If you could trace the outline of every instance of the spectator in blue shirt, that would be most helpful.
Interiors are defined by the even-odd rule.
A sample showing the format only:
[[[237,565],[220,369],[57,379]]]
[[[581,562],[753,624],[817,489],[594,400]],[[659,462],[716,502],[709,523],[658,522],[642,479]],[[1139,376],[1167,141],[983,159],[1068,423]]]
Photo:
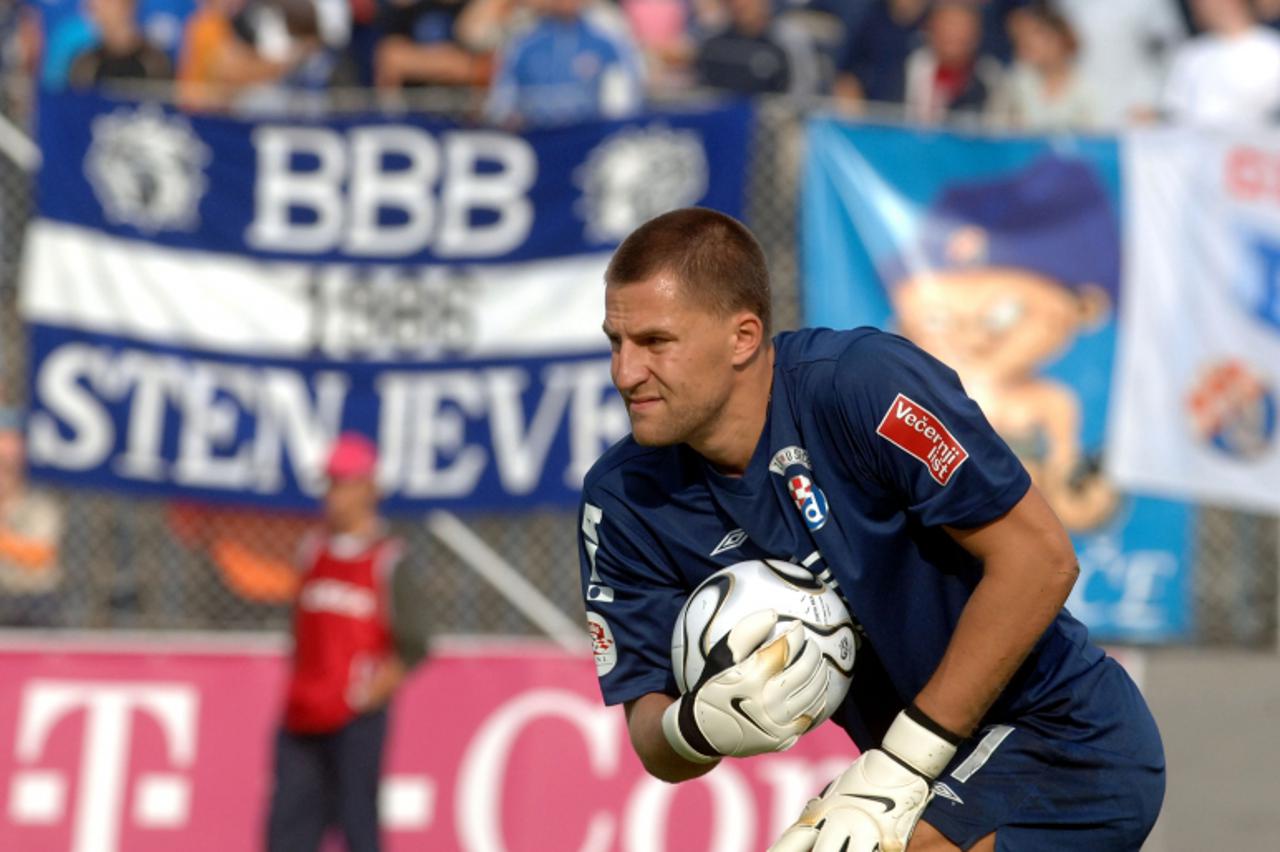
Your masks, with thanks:
[[[43,0],[35,5],[39,11],[44,42],[40,66],[41,85],[46,89],[57,90],[65,87],[72,63],[81,53],[94,47],[98,39],[97,29],[79,0]]]
[[[25,6],[35,13],[43,43],[39,64],[40,83],[47,89],[57,90],[66,86],[72,63],[82,54],[96,48],[102,41],[90,0],[26,0]],[[195,0],[137,0],[134,14],[147,42],[165,53],[170,67],[174,64],[180,45],[183,24],[196,5]]]
[[[724,26],[702,39],[698,47],[695,63],[699,79],[704,85],[745,94],[785,93],[799,95],[813,95],[819,92],[821,82],[816,45],[804,28],[785,16],[774,16],[770,0],[727,0],[729,17]]]
[[[622,118],[635,114],[643,104],[643,60],[626,27],[625,21],[615,9],[586,0],[527,0],[535,16],[527,29],[516,33],[500,51],[486,109],[487,117],[493,122],[507,127],[562,124],[599,118]]]
[[[865,102],[903,103],[906,83],[905,71],[907,59],[915,48],[923,42],[921,30],[929,5],[928,0],[879,0],[848,35],[842,55],[838,60],[835,94],[848,105]]]

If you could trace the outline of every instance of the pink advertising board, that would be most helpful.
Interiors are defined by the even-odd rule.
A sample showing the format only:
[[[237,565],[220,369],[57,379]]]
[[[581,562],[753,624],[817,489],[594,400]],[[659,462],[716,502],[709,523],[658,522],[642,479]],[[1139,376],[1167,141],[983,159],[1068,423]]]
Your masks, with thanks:
[[[855,750],[839,729],[829,724],[807,736],[789,753],[724,763],[703,779],[673,787],[647,777],[629,748],[622,711],[600,704],[590,651],[575,656],[543,643],[444,644],[403,689],[395,706],[381,793],[387,849],[493,852],[649,852],[687,850],[746,852],[763,848],[797,815],[806,798],[850,761]],[[278,644],[230,639],[20,638],[0,639],[0,849],[21,852],[230,852],[259,849],[271,773],[272,742],[287,663]]]

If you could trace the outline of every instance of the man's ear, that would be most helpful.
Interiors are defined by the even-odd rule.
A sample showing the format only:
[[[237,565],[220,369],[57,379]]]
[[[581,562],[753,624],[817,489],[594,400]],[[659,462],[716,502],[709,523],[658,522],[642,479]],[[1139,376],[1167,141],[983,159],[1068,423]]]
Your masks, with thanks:
[[[1080,325],[1086,328],[1095,329],[1103,325],[1109,317],[1112,307],[1112,301],[1106,290],[1097,284],[1087,283],[1078,288],[1077,299]]]
[[[750,362],[763,348],[766,343],[763,322],[754,312],[742,311],[733,316],[732,364],[736,367],[742,366]]]

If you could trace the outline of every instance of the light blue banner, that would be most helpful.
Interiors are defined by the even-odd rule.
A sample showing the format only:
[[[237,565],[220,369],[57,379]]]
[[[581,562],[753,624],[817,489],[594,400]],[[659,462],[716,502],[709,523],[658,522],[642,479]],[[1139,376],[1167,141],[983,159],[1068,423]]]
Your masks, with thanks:
[[[806,324],[845,327],[868,324],[900,332],[956,369],[967,389],[1022,460],[1071,533],[1081,562],[1081,576],[1068,607],[1104,641],[1167,642],[1188,635],[1192,510],[1185,504],[1120,492],[1101,472],[1122,280],[1122,185],[1115,139],[993,138],[850,124],[821,117],[809,123],[802,210],[804,308]]]

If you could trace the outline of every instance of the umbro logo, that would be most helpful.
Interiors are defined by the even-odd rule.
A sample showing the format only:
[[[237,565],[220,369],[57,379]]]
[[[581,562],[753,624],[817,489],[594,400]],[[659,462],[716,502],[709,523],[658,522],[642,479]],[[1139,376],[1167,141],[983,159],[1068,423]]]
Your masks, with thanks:
[[[932,791],[938,797],[947,799],[957,804],[963,805],[964,803],[961,797],[948,785],[942,782],[933,782]]]
[[[731,531],[724,537],[710,554],[710,556],[715,556],[722,553],[736,548],[740,546],[746,541],[748,537],[744,530],[739,528]]]

